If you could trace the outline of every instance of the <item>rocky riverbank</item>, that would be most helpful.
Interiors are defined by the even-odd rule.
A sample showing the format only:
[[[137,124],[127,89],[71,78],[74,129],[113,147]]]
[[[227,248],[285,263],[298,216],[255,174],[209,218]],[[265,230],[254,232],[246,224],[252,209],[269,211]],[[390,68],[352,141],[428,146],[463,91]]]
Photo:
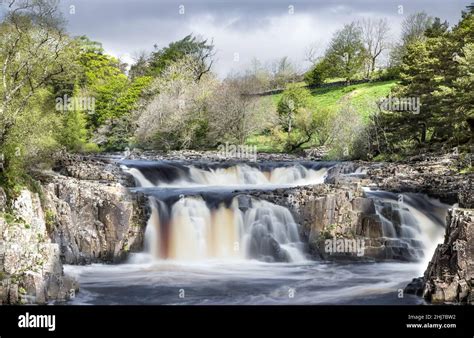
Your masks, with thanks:
[[[62,264],[116,263],[125,259],[130,252],[141,251],[143,247],[144,232],[149,213],[147,200],[139,194],[131,193],[129,189],[134,183],[133,179],[121,170],[117,162],[124,156],[80,156],[62,155],[52,171],[34,173],[41,186],[37,194],[24,190],[14,201],[8,201],[0,189],[0,301],[5,304],[26,303],[42,303],[67,300],[79,286],[62,273]],[[391,260],[414,261],[419,255],[419,243],[413,242],[408,245],[383,237],[380,215],[376,211],[377,203],[367,195],[364,187],[395,192],[421,192],[459,206],[450,211],[445,242],[439,246],[423,278],[417,280],[418,288],[410,287],[431,302],[472,302],[473,266],[472,235],[473,209],[472,174],[459,174],[460,159],[454,156],[422,156],[398,163],[341,162],[329,170],[325,184],[264,191],[248,191],[245,195],[257,197],[288,208],[302,227],[302,236],[306,239],[312,253],[317,259],[370,260],[376,261]],[[324,248],[324,240],[329,238],[362,239],[365,245],[363,257],[345,254],[328,255]],[[177,152],[169,154],[139,153],[132,152],[128,158],[192,161],[224,161],[217,158],[215,153],[191,152]],[[381,206],[382,215],[393,222],[396,232],[399,225],[398,207],[388,204]],[[297,161],[310,159],[291,155],[264,154],[258,157],[258,161]]]
[[[408,293],[416,294],[435,304],[452,303],[461,303],[474,304],[474,293],[472,289],[474,281],[474,210],[470,209],[453,208],[449,211],[445,238],[443,243],[439,244],[425,272],[423,277],[416,278],[404,289]]]
[[[38,192],[34,193],[23,189],[14,201],[7,201],[4,192],[0,190],[0,261],[0,304],[38,304],[65,301],[73,297],[78,288],[77,283],[63,274],[62,264],[116,263],[124,260],[130,252],[142,251],[145,226],[148,218],[148,206],[143,196],[131,193],[128,188],[133,180],[127,175],[112,161],[90,157],[64,156],[57,164],[55,171],[34,173],[40,183]]]

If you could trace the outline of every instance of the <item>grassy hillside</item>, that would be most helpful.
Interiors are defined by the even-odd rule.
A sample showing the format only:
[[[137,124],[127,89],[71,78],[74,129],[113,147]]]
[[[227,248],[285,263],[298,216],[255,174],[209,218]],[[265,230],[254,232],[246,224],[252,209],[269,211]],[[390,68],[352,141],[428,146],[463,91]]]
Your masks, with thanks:
[[[343,102],[348,100],[353,107],[366,119],[372,112],[373,103],[385,97],[390,93],[392,88],[396,85],[396,81],[386,81],[384,82],[378,82],[358,84],[349,86],[339,86],[335,87],[319,88],[312,90],[312,95],[310,105],[313,109],[324,108],[331,110],[338,110]],[[276,151],[271,144],[270,138],[265,135],[256,135],[249,138],[247,142],[250,145],[257,145],[259,151],[263,152],[270,151]],[[277,104],[280,99],[282,94],[277,94],[264,98],[271,100],[276,109]]]
[[[373,102],[378,100],[388,95],[391,89],[396,85],[396,81],[387,81],[383,82],[378,82],[358,84],[349,86],[343,86],[323,88],[319,88],[312,90],[312,95],[311,106],[316,109],[320,107],[337,110],[342,102],[346,99],[365,117],[369,115],[371,111],[370,107],[372,106]],[[276,106],[282,94],[277,94],[272,96],[272,100]]]

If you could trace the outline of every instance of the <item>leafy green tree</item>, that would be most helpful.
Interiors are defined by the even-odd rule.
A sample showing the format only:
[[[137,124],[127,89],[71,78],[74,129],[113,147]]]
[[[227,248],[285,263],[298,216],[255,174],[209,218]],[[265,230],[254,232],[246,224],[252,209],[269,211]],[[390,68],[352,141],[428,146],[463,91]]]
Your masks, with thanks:
[[[149,62],[149,71],[148,75],[155,77],[161,75],[166,68],[172,63],[180,60],[185,57],[189,57],[194,60],[194,67],[193,71],[196,80],[200,80],[202,76],[210,71],[213,63],[212,57],[214,56],[214,44],[208,40],[199,38],[191,34],[178,41],[172,42],[167,46],[152,53]]]
[[[100,43],[92,41],[85,37],[79,37],[80,51],[79,61],[82,67],[82,76],[80,77],[78,85],[82,88],[87,89],[82,93],[95,98],[95,106],[93,111],[87,112],[88,128],[94,130],[104,123],[108,119],[120,116],[121,110],[116,110],[121,106],[118,104],[121,97],[127,88],[128,82],[128,78],[122,71],[118,60],[104,53],[104,51]]]
[[[304,78],[306,83],[311,87],[315,87],[319,86],[325,82],[329,75],[331,70],[331,67],[329,63],[327,58],[324,58],[317,63],[305,74]]]
[[[118,151],[123,150],[130,145],[133,132],[133,112],[140,108],[140,102],[146,90],[150,85],[153,79],[149,76],[140,76],[142,77],[137,77],[132,80],[117,100],[114,116],[108,119],[105,123],[105,128],[100,129],[96,132],[95,139],[105,151]]]
[[[395,89],[393,95],[397,97],[419,99],[421,104],[418,114],[411,111],[393,111],[383,112],[380,116],[379,123],[386,144],[385,149],[391,148],[394,153],[403,150],[409,152],[416,148],[423,148],[427,146],[440,147],[444,145],[455,146],[463,145],[472,140],[472,133],[470,129],[472,118],[472,43],[474,43],[474,19],[472,13],[464,13],[460,22],[451,31],[447,29],[446,25],[436,18],[433,23],[426,31],[425,37],[409,44],[401,65],[401,82],[399,87]]]
[[[296,84],[289,84],[283,93],[277,105],[277,111],[280,117],[281,124],[286,131],[290,134],[292,130],[294,120],[296,115],[300,110],[308,105],[311,94],[309,90]]]
[[[71,63],[71,55],[70,50],[71,40],[64,34],[60,18],[56,12],[55,2],[44,0],[36,1],[17,1],[10,4],[10,9],[3,17],[0,28],[0,73],[2,84],[0,91],[2,102],[0,108],[0,152],[3,156],[3,171],[1,175],[7,179],[9,185],[15,177],[21,177],[24,173],[24,167],[34,153],[41,154],[44,149],[53,145],[54,141],[51,131],[55,124],[52,106],[45,107],[51,94],[49,88],[56,78],[67,71]],[[44,124],[46,120],[50,120],[49,124]]]
[[[362,35],[362,31],[358,25],[354,23],[347,24],[340,30],[336,32],[332,39],[325,56],[329,65],[331,65],[330,71],[330,75],[334,77],[343,77],[348,84],[359,75],[360,75],[363,70],[364,63],[368,56],[368,54],[364,46]]]

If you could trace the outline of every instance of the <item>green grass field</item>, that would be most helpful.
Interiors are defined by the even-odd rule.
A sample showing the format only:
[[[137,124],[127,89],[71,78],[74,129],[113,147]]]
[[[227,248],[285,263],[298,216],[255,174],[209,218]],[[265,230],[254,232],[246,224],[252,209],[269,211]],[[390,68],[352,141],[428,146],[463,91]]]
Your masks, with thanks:
[[[392,88],[396,85],[396,81],[386,81],[384,82],[376,82],[359,84],[348,86],[343,86],[323,88],[319,88],[312,90],[312,96],[310,106],[315,109],[320,108],[325,108],[331,110],[337,110],[345,99],[348,99],[351,104],[366,118],[371,112],[373,103],[378,100],[387,96],[390,92]],[[272,100],[276,106],[281,97],[281,94],[272,95]]]
[[[322,88],[318,88],[311,91],[312,95],[310,105],[310,107],[316,111],[318,108],[322,108],[332,110],[338,110],[346,100],[362,115],[364,119],[367,119],[373,111],[374,103],[375,102],[387,96],[396,84],[396,81],[386,81],[382,82],[375,82],[359,84],[348,86],[342,86]],[[263,135],[254,135],[247,140],[247,144],[252,145],[257,145],[258,151],[263,152],[275,151],[272,146],[269,136]],[[276,94],[268,97],[276,107],[280,99],[282,94]]]

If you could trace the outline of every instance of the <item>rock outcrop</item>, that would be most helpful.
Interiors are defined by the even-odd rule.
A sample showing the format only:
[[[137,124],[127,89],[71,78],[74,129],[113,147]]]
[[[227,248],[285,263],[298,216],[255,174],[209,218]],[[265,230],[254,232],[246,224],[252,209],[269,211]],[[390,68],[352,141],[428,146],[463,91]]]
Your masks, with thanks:
[[[38,195],[24,189],[12,203],[12,213],[4,214],[0,217],[0,304],[42,304],[54,301],[65,301],[73,296],[78,287],[74,280],[64,275],[60,258],[60,252],[58,244],[53,243],[48,236],[45,217]]]
[[[376,200],[366,197],[365,193],[360,184],[356,183],[332,185],[324,184],[276,190],[268,192],[256,192],[255,196],[286,207],[292,211],[298,223],[302,225],[302,234],[307,240],[311,251],[316,257],[332,260],[374,260],[379,261],[390,260],[415,261],[422,257],[421,243],[412,238],[409,242],[393,238],[388,238],[384,236],[381,217],[376,211]],[[353,252],[331,253],[326,252],[326,239],[342,239],[357,240],[363,243],[364,251],[363,255],[357,255]],[[397,213],[398,205],[392,210],[392,203],[386,203],[383,210],[388,210],[384,217],[396,224],[399,217]]]
[[[58,243],[62,262],[68,264],[112,263],[121,261],[126,258],[129,252],[141,251],[147,216],[146,203],[140,195],[131,194],[128,189],[118,183],[105,184],[63,176],[53,176],[44,186],[45,203],[49,232],[53,242]]]
[[[423,297],[433,303],[463,303],[474,304],[474,294],[472,289],[474,282],[474,210],[454,208],[449,213],[444,243],[438,246],[426,271],[423,278]]]
[[[56,162],[53,172],[40,172],[36,175],[42,183],[44,196],[43,200],[49,234],[53,242],[59,244],[61,261],[67,264],[114,263],[122,261],[130,252],[141,251],[143,244],[144,232],[148,216],[148,204],[145,198],[138,193],[132,193],[129,188],[133,186],[133,178],[121,170],[115,157],[95,156],[86,156],[63,154]]]
[[[107,158],[82,157],[66,155],[58,161],[55,172],[39,172],[35,174],[41,183],[39,195],[24,189],[14,201],[7,201],[4,191],[0,188],[0,304],[39,304],[65,301],[71,298],[78,289],[78,284],[71,278],[64,276],[62,264],[112,263],[122,261],[130,252],[142,250],[145,226],[148,218],[148,203],[142,195],[130,192],[129,188],[133,183],[133,179],[122,172],[118,166]]]

